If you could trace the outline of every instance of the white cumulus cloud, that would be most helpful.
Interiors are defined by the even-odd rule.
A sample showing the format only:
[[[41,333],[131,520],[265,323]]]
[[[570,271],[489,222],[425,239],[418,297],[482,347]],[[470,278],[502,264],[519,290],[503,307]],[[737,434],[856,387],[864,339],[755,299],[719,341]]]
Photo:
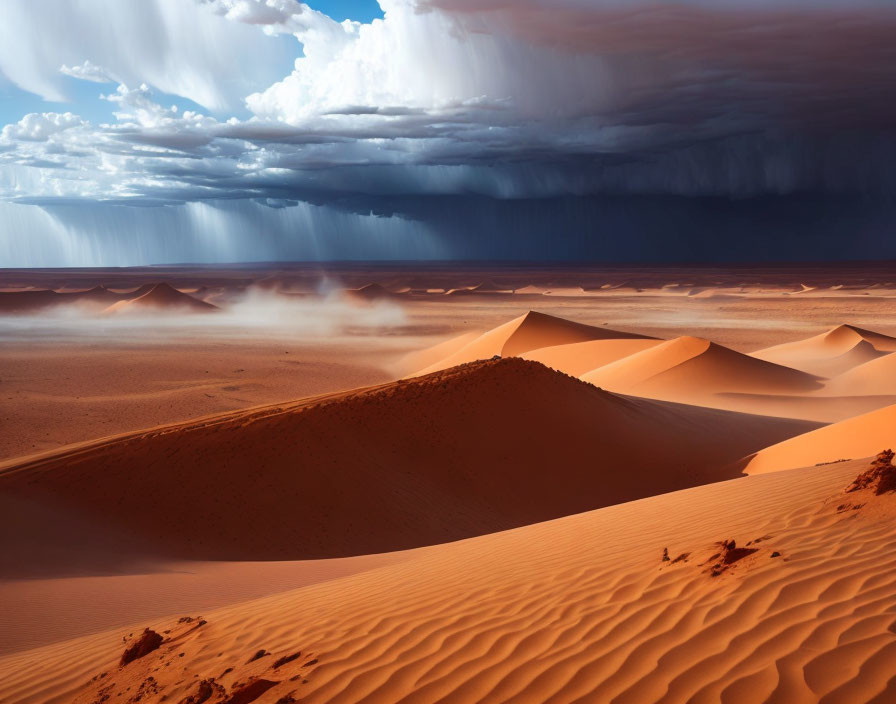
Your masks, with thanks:
[[[48,113],[33,113],[26,115],[16,123],[4,126],[0,134],[0,139],[7,142],[18,140],[29,142],[45,142],[52,136],[68,129],[85,125],[85,121],[70,112],[62,113],[46,112]]]

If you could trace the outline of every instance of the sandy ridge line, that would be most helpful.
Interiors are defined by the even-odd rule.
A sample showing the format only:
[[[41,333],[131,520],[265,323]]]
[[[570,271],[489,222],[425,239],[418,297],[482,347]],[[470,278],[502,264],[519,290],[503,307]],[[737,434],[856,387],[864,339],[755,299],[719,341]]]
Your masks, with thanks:
[[[0,461],[0,476],[8,476],[19,471],[40,468],[43,464],[61,459],[75,459],[93,450],[133,440],[160,436],[173,432],[186,432],[213,427],[233,422],[248,423],[297,411],[302,411],[327,405],[332,402],[352,399],[357,396],[375,395],[388,389],[409,386],[422,386],[468,372],[468,366],[484,363],[486,359],[437,371],[411,379],[400,379],[379,384],[317,395],[286,402],[259,405],[237,410],[220,412],[195,418],[107,436],[67,445],[62,447]],[[571,376],[557,372],[570,379],[575,380],[600,392],[607,393],[601,389]]]
[[[399,382],[387,382],[382,384],[319,395],[284,403],[264,404],[240,410],[220,412],[196,418],[108,436],[72,444],[33,454],[0,461],[0,476],[7,476],[19,471],[38,468],[48,462],[66,458],[77,458],[93,450],[133,440],[164,435],[171,432],[196,430],[238,421],[247,423],[288,413],[325,405],[331,402],[350,398],[358,394],[375,393],[397,384]]]

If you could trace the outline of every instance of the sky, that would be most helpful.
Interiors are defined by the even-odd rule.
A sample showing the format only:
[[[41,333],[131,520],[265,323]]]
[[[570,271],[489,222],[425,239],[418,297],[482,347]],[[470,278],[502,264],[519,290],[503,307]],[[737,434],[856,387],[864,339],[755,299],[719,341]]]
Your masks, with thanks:
[[[0,5],[0,266],[110,266],[196,262],[432,259],[620,262],[817,260],[896,258],[896,7],[891,0],[331,0],[308,5],[286,0],[6,0]]]

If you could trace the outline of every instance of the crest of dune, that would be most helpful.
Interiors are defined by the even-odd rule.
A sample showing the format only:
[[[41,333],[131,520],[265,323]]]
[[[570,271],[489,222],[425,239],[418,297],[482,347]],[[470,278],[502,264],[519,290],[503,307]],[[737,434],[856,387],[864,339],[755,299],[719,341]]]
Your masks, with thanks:
[[[807,339],[774,346],[752,353],[753,357],[802,370],[817,375],[831,377],[896,350],[896,338],[854,326],[843,324],[825,332]]]
[[[582,324],[530,310],[525,314],[491,330],[477,337],[447,356],[415,373],[426,374],[469,362],[500,356],[518,356],[536,349],[596,340],[621,339],[653,339],[634,333],[623,332]]]

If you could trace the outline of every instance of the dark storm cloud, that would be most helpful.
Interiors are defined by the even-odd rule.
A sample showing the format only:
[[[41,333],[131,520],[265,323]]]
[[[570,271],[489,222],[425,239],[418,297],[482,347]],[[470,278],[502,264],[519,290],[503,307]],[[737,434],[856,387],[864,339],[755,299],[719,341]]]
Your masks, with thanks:
[[[892,210],[896,186],[896,6],[867,0],[686,0],[673,4],[639,0],[384,0],[386,20],[366,26],[340,24],[288,2],[266,5],[250,0],[210,0],[204,4],[215,20],[292,33],[304,46],[292,73],[246,97],[254,118],[226,120],[158,105],[151,86],[121,86],[109,96],[118,118],[109,125],[92,125],[72,114],[34,114],[4,128],[0,140],[0,194],[19,203],[142,204],[154,206],[228,201],[232,218],[243,200],[247,212],[318,206],[343,214],[401,219],[431,227],[462,250],[492,251],[482,238],[492,238],[497,252],[517,232],[521,251],[537,252],[535,241],[553,228],[536,210],[551,213],[557,230],[592,234],[610,251],[604,232],[652,232],[659,227],[737,232],[709,210],[758,225],[745,203],[752,202],[770,217],[767,231],[784,232],[796,217],[832,233],[858,203],[870,203],[863,231],[872,243]],[[116,76],[115,68],[84,64],[69,70],[69,75]],[[228,90],[211,82],[202,85],[202,96],[225,95]],[[669,217],[631,214],[641,208],[664,208]],[[810,217],[809,203],[826,216]]]

